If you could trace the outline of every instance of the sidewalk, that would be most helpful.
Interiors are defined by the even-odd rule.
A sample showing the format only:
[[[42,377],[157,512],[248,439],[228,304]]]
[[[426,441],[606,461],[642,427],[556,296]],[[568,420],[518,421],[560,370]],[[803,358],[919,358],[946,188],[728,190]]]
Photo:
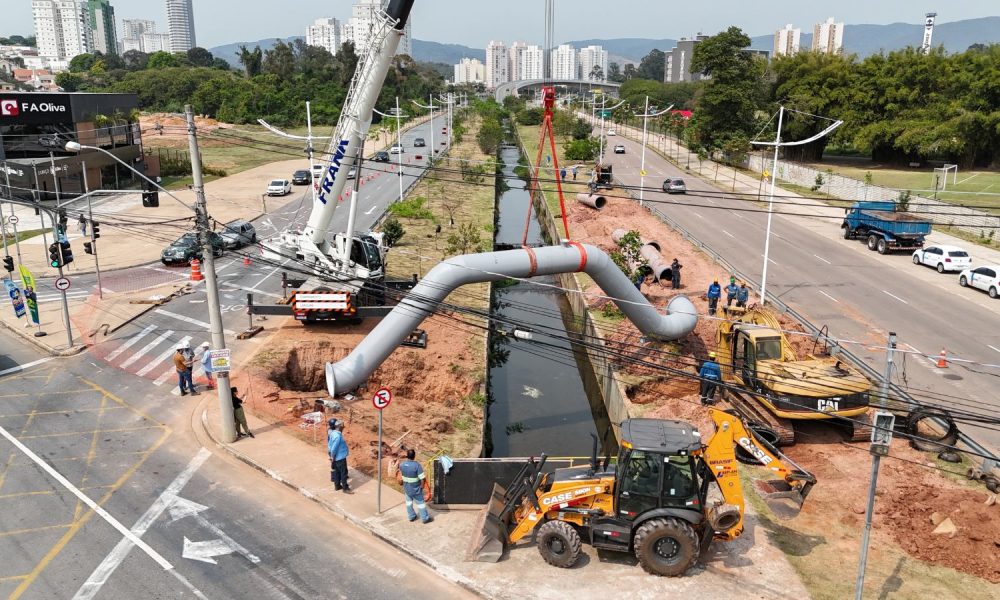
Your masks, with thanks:
[[[427,525],[407,522],[402,494],[387,485],[381,486],[382,514],[376,514],[377,482],[351,469],[352,496],[334,491],[329,478],[329,463],[323,449],[293,436],[280,425],[267,424],[249,412],[253,408],[247,404],[249,424],[256,437],[243,439],[231,444],[219,444],[219,407],[214,395],[203,395],[194,415],[195,425],[227,452],[268,476],[288,486],[351,523],[427,564],[443,577],[488,598],[588,599],[605,600],[627,593],[630,598],[660,598],[670,594],[706,599],[753,598],[809,598],[809,594],[782,553],[768,543],[767,536],[748,507],[745,534],[734,543],[712,545],[704,564],[695,567],[689,575],[679,578],[661,578],[646,574],[631,555],[597,551],[585,544],[580,560],[573,569],[560,570],[545,563],[530,540],[510,550],[499,563],[463,562],[465,550],[479,512],[475,511],[432,511],[435,521]],[[325,422],[314,433],[325,438]]]

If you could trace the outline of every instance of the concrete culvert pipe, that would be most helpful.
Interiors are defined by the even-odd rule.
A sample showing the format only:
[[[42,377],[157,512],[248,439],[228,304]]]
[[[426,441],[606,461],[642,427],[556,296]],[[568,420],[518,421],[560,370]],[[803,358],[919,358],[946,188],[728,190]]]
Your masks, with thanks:
[[[686,296],[676,296],[668,304],[666,314],[659,313],[602,250],[592,245],[564,241],[560,246],[530,248],[457,256],[437,264],[364,339],[343,360],[326,365],[326,384],[331,397],[348,392],[363,384],[371,374],[427,316],[433,314],[438,306],[455,289],[464,284],[583,271],[588,274],[645,336],[666,341],[682,338],[696,328],[697,312],[692,302]]]
[[[672,270],[670,264],[663,259],[658,249],[652,243],[646,243],[640,249],[640,255],[646,260],[651,271],[657,281],[670,280],[672,275]]]
[[[607,201],[604,195],[583,193],[578,193],[576,196],[577,201],[585,205],[598,210],[602,209],[606,205]]]
[[[612,232],[611,236],[614,242],[618,243],[628,233],[628,230],[622,229],[617,229]],[[643,246],[651,246],[658,253],[662,250],[658,242],[654,240],[647,240],[644,238],[640,238],[640,241]]]

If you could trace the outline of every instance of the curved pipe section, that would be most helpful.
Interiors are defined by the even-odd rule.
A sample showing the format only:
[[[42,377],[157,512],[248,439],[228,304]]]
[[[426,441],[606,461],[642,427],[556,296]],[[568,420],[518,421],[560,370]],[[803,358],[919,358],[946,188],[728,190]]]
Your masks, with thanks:
[[[692,331],[698,321],[694,304],[686,296],[676,296],[669,302],[666,315],[659,313],[635,287],[605,253],[595,246],[565,241],[562,245],[492,252],[458,256],[439,263],[401,301],[343,360],[326,364],[326,384],[331,397],[354,390],[366,381],[371,374],[428,315],[455,289],[464,284],[502,280],[510,277],[525,278],[583,271],[590,276],[645,336],[662,340],[677,340]]]
[[[578,193],[576,196],[577,201],[586,206],[599,210],[605,206],[607,201],[605,197],[598,194]]]
[[[628,230],[622,229],[616,229],[612,231],[611,237],[615,243],[619,243],[622,238],[628,233]],[[643,246],[651,246],[658,252],[662,251],[659,243],[655,240],[648,240],[644,238],[640,238],[640,241]]]

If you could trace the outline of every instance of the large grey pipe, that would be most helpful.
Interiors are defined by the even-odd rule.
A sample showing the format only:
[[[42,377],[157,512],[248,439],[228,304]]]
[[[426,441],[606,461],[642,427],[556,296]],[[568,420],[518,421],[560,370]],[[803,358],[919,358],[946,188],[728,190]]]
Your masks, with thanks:
[[[675,340],[687,335],[696,327],[697,315],[693,304],[686,296],[676,296],[669,302],[666,315],[659,313],[602,250],[592,245],[564,241],[563,245],[493,252],[458,256],[439,263],[401,301],[343,360],[326,364],[326,383],[331,396],[348,392],[362,385],[374,371],[399,345],[454,289],[464,284],[501,280],[511,277],[521,278],[562,273],[585,272],[593,279],[645,336],[662,340]]]

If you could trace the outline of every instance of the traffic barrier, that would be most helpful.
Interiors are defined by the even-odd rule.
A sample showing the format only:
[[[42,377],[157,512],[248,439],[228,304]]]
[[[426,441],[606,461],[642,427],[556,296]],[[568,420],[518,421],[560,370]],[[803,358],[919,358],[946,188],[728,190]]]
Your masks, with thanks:
[[[200,267],[202,263],[197,259],[193,259],[191,262],[191,272],[190,279],[193,281],[200,281],[204,280],[204,276],[201,271]]]
[[[942,348],[940,353],[936,364],[937,368],[947,368],[948,366],[946,356],[946,349]]]

